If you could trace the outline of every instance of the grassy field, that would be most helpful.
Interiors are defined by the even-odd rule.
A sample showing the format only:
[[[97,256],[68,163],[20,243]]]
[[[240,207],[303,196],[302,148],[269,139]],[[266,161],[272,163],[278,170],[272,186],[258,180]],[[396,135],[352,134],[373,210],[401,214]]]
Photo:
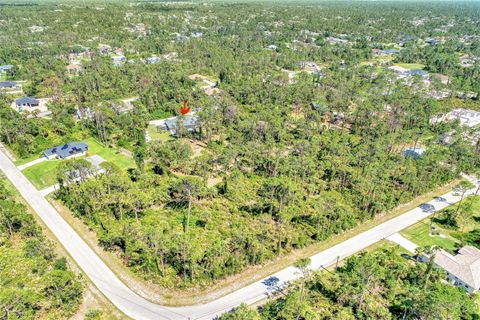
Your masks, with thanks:
[[[395,65],[403,68],[411,70],[418,69],[424,69],[425,65],[421,64],[409,63],[396,63]]]
[[[135,167],[135,163],[133,159],[125,155],[118,152],[114,149],[103,146],[99,141],[94,138],[90,137],[90,138],[84,140],[88,145],[89,149],[86,155],[98,155],[102,157],[107,161],[115,164],[122,169],[126,169]]]
[[[172,138],[169,132],[163,131],[159,131],[155,125],[149,125],[147,129],[148,132],[153,141],[157,140],[164,141],[171,140]]]
[[[452,253],[456,248],[456,244],[459,241],[452,237],[446,232],[435,224],[434,225],[440,233],[440,235],[430,235],[430,217],[400,232],[403,236],[416,244],[420,246],[430,246],[435,245],[444,249]]]
[[[32,183],[36,188],[40,190],[53,185],[56,183],[56,170],[61,161],[62,160],[50,160],[39,163],[24,170],[22,172]]]

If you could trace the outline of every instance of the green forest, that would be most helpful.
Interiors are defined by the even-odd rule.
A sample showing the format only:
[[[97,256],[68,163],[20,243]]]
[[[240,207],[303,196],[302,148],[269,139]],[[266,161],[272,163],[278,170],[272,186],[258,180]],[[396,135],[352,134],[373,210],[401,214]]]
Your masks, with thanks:
[[[38,188],[58,183],[60,187],[50,198],[62,204],[94,232],[99,247],[116,255],[120,263],[139,277],[167,289],[202,289],[300,250],[331,239],[459,179],[462,174],[480,175],[480,128],[462,115],[480,111],[480,4],[473,2],[330,1],[310,2],[279,2],[93,1],[37,2],[0,4],[0,82],[15,82],[15,88],[0,89],[0,139],[20,166],[43,156],[44,150],[73,141],[84,141],[90,145],[86,156],[101,155],[106,161],[95,167],[84,157],[46,162],[23,171]],[[457,290],[438,281],[443,275],[384,251],[354,256],[332,274],[316,273],[258,311],[242,308],[223,319],[473,319],[476,307]],[[35,318],[37,314],[71,315],[81,296],[82,287],[63,259],[56,257],[31,217],[10,193],[1,191],[2,226],[0,267],[0,306],[17,296],[26,297],[19,310],[0,309],[0,318]],[[459,215],[446,212],[436,217],[456,230],[458,242],[479,247],[478,228],[463,233]],[[17,100],[28,96],[40,100],[41,107],[24,106]],[[20,287],[16,275],[2,275],[16,264],[22,265]],[[183,100],[192,108],[188,115],[182,115]],[[361,270],[371,265],[367,280]],[[166,125],[176,120],[175,131]],[[438,310],[428,310],[432,304],[439,304]]]
[[[0,319],[65,319],[72,315],[76,310],[82,297],[83,286],[76,274],[72,272],[68,266],[66,259],[55,254],[52,243],[43,236],[41,228],[37,224],[33,216],[29,213],[27,208],[16,200],[16,196],[4,179],[0,176],[0,315]]]

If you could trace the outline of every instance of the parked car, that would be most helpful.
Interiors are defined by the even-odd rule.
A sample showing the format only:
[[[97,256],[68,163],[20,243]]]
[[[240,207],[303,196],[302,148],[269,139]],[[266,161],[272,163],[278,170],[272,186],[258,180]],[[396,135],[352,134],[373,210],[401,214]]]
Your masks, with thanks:
[[[423,211],[428,213],[432,213],[435,212],[435,206],[431,204],[427,203],[424,203],[419,206],[422,210]]]

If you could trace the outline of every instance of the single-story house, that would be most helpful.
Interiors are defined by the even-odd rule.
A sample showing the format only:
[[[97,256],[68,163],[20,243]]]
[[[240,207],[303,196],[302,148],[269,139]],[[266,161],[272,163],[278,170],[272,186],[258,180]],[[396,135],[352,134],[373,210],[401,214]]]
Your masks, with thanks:
[[[406,72],[406,75],[409,76],[415,76],[428,77],[429,75],[427,71],[419,69],[414,69]]]
[[[154,56],[146,58],[147,65],[148,64],[152,64],[156,63],[160,61],[160,57],[156,56]]]
[[[480,112],[472,110],[460,108],[452,110],[450,113],[447,114],[447,120],[459,120],[461,124],[472,128],[478,126],[480,123]]]
[[[4,74],[5,73],[13,68],[13,65],[3,65],[1,66],[0,67],[0,74]]]
[[[25,97],[17,99],[16,99],[15,103],[18,110],[18,111],[22,111],[26,109],[24,108],[32,108],[39,107],[40,103],[40,102],[38,99],[30,97]]]
[[[119,66],[126,62],[127,60],[127,58],[125,56],[121,55],[116,55],[118,56],[114,56],[112,57],[112,61],[114,65],[115,66]]]
[[[54,158],[65,159],[85,155],[88,149],[88,145],[83,142],[72,142],[59,146],[58,146],[45,150],[43,154],[48,159],[56,159]]]
[[[0,82],[0,90],[7,90],[18,89],[21,87],[16,82],[12,82],[9,81],[5,82]]]
[[[434,261],[436,265],[446,271],[448,280],[452,281],[456,286],[460,286],[469,293],[474,293],[480,289],[480,250],[472,246],[467,245],[461,248],[455,256],[443,250],[441,250],[435,254]],[[419,258],[422,262],[430,260],[424,255]]]
[[[195,115],[191,114],[181,117],[173,117],[165,120],[163,125],[159,126],[159,128],[170,132],[172,136],[176,137],[178,134],[178,130],[183,127],[187,131],[191,133],[195,132],[198,126],[198,119]]]
[[[386,50],[378,49],[372,49],[372,54],[376,56],[380,56],[391,55],[397,54],[401,51],[400,50],[394,49],[384,49]]]
[[[411,147],[413,148],[408,148],[404,149],[403,154],[405,158],[409,157],[415,160],[420,159],[422,155],[426,150],[426,149],[418,147]]]

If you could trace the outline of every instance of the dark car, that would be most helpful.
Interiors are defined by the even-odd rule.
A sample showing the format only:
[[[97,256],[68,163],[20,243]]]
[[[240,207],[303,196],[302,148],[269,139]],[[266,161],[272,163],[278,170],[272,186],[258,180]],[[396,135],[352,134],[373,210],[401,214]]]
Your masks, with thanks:
[[[439,202],[445,202],[448,200],[443,197],[435,197],[434,199]]]
[[[428,213],[432,213],[435,212],[435,206],[431,204],[427,203],[424,203],[419,206],[422,210],[423,211]]]

